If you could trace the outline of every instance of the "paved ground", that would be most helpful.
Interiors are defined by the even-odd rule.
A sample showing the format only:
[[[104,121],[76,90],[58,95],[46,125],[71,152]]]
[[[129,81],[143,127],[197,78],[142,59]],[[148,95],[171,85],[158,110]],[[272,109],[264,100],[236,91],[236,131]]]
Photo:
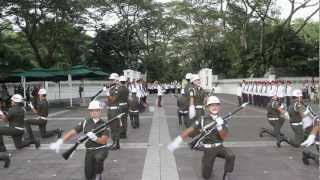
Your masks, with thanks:
[[[163,108],[156,108],[154,112],[146,112],[141,115],[140,129],[128,129],[128,139],[121,140],[121,149],[118,151],[110,151],[108,158],[105,162],[104,178],[108,180],[195,180],[202,179],[200,167],[202,153],[190,150],[186,145],[173,154],[166,150],[167,144],[181,132],[182,128],[178,126],[176,114],[176,104],[174,96],[168,95],[163,98]],[[234,116],[230,123],[230,136],[225,145],[231,148],[236,155],[236,162],[234,172],[232,175],[232,180],[314,180],[319,179],[319,170],[315,165],[307,166],[303,165],[301,161],[301,156],[302,148],[297,149],[285,145],[281,148],[276,148],[274,140],[270,137],[259,138],[258,135],[260,127],[269,127],[265,119],[265,110],[250,106]],[[11,138],[5,138],[5,142],[9,150],[13,155],[11,167],[8,169],[0,168],[0,172],[1,180],[75,180],[84,179],[83,165],[84,157],[84,149],[82,145],[70,160],[66,161],[59,155],[48,150],[48,144],[57,139],[53,137],[48,139],[43,139],[41,148],[37,150],[32,146],[22,150],[15,150],[12,144]],[[85,107],[80,107],[68,109],[63,108],[63,104],[59,104],[50,109],[50,121],[47,128],[51,129],[61,127],[66,131],[71,128],[88,115]],[[235,104],[236,100],[235,96],[223,95],[218,95],[222,100],[222,114],[226,114],[236,108]],[[220,158],[215,161],[214,174],[210,180],[221,179],[224,163]],[[283,128],[283,132],[289,135],[293,134],[287,122]],[[155,101],[153,97],[149,97],[149,104],[153,105]],[[71,142],[62,147],[66,149],[73,143]]]

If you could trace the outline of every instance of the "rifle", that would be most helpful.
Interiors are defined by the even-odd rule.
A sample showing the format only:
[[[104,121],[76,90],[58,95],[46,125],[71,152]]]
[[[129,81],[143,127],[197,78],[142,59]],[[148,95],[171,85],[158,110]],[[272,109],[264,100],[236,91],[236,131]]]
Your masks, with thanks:
[[[66,160],[68,160],[71,155],[76,149],[78,146],[89,138],[87,135],[85,135],[81,136],[81,137],[77,139],[76,143],[70,148],[62,154],[62,157]],[[111,119],[107,122],[103,124],[92,130],[92,132],[96,134],[100,132],[102,130],[103,130],[113,122],[116,120],[120,119],[125,113],[122,113],[120,114],[115,117]]]
[[[197,150],[197,148],[203,139],[207,137],[208,135],[212,133],[216,126],[216,121],[214,121],[206,125],[202,130],[201,128],[200,134],[199,134],[195,137],[193,139],[189,144],[190,148],[193,149]],[[237,109],[223,117],[223,120],[227,121],[227,120],[231,118],[231,116],[235,114],[244,108],[248,103],[249,102],[247,102],[243,104]]]
[[[98,91],[95,95],[90,98],[91,102],[93,100],[99,95],[103,92],[103,89],[102,89]]]

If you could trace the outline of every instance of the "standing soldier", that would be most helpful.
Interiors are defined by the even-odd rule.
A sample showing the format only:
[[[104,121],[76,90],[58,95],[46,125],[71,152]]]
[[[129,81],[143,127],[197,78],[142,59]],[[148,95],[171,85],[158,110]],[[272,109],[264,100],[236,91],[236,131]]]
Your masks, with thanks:
[[[85,176],[86,180],[102,180],[102,174],[104,166],[104,161],[108,155],[108,150],[107,143],[109,139],[109,129],[105,128],[97,133],[93,133],[94,129],[106,123],[101,119],[102,109],[101,102],[94,100],[89,103],[88,109],[90,114],[90,119],[85,120],[81,122],[75,127],[71,130],[66,133],[63,137],[55,142],[50,144],[50,149],[54,150],[59,153],[61,145],[76,135],[82,132],[87,135],[89,139],[85,144],[86,151],[85,160]]]
[[[7,151],[5,146],[3,142],[3,135],[8,136],[12,136],[15,147],[18,149],[29,146],[31,144],[35,144],[35,148],[39,148],[40,144],[40,142],[38,138],[31,140],[25,141],[27,140],[22,140],[24,132],[24,115],[23,102],[23,98],[20,94],[16,94],[11,97],[11,105],[12,107],[8,110],[8,114],[6,115],[2,115],[1,118],[2,121],[8,121],[9,123],[9,127],[5,126],[0,126],[0,152],[5,152]]]
[[[280,147],[280,145],[279,141],[281,140],[281,136],[283,135],[281,132],[281,128],[285,120],[289,120],[289,116],[288,112],[286,112],[282,103],[281,103],[276,95],[273,95],[271,100],[267,105],[266,110],[267,108],[267,118],[269,123],[273,128],[273,130],[265,129],[267,128],[262,128],[262,129],[259,135],[261,137],[263,137],[263,133],[267,133],[276,138],[277,142],[277,146]]]
[[[120,85],[118,89],[119,96],[118,94],[119,100],[119,113],[124,113],[126,114],[121,117],[121,122],[122,124],[120,138],[127,138],[127,126],[128,108],[128,102],[129,90],[126,85],[127,79],[125,76],[120,76],[119,81],[120,81]]]
[[[199,75],[195,74],[194,73],[191,80],[192,86],[189,90],[190,103],[189,104],[189,117],[191,120],[190,124],[191,123],[192,123],[199,118],[204,115],[204,103],[206,96],[206,92],[200,86],[200,79]]]
[[[183,125],[182,124],[182,119],[183,117],[184,124],[187,129],[190,126],[189,117],[188,113],[189,114],[188,110],[189,106],[189,99],[187,95],[185,93],[183,88],[181,91],[181,94],[177,99],[178,112],[179,126]]]
[[[134,87],[131,91],[131,93],[132,93],[130,98],[129,99],[128,104],[129,102],[129,114],[131,125],[131,127],[135,129],[135,128],[139,128],[140,123],[139,122],[139,100],[136,95],[137,91]]]
[[[47,131],[46,129],[48,114],[48,103],[46,97],[46,89],[41,88],[38,92],[39,97],[37,110],[35,109],[31,102],[28,104],[33,112],[39,116],[35,119],[28,119],[24,121],[26,130],[28,132],[30,139],[34,140],[34,135],[32,131],[31,125],[37,125],[39,126],[40,134],[42,138],[47,138],[57,135],[58,138],[60,138],[62,133],[62,129],[60,128],[55,129],[57,130]]]
[[[222,118],[218,114],[220,111],[220,100],[215,96],[210,96],[207,101],[206,105],[207,105],[208,114],[205,116],[198,119],[188,128],[182,132],[180,136],[176,137],[174,141],[168,145],[168,150],[173,151],[179,147],[183,140],[187,138],[192,133],[195,131],[201,131],[205,126],[214,121],[216,121],[216,129],[202,141],[203,145],[204,153],[202,159],[202,176],[206,179],[210,178],[212,173],[213,167],[216,157],[220,157],[226,159],[224,170],[223,180],[227,180],[230,173],[233,172],[234,166],[235,156],[230,149],[223,146],[223,142],[227,135],[227,126]]]
[[[107,113],[108,119],[112,119],[113,118],[119,114],[119,89],[118,85],[119,75],[116,73],[112,73],[109,77],[109,79],[113,81],[110,88],[108,93],[107,94],[107,102],[108,108]],[[120,149],[120,137],[121,125],[122,127],[121,121],[116,121],[110,125],[111,129],[111,135],[113,142],[112,147],[111,145],[111,150],[115,150]]]
[[[290,124],[292,129],[294,133],[294,137],[295,138],[291,139],[285,136],[283,136],[279,142],[279,146],[283,140],[294,147],[300,147],[300,145],[304,140],[304,136],[303,123],[302,119],[307,116],[310,112],[309,109],[304,107],[303,102],[302,93],[300,89],[294,89],[292,93],[293,98],[292,102],[288,108],[288,112],[290,117]]]

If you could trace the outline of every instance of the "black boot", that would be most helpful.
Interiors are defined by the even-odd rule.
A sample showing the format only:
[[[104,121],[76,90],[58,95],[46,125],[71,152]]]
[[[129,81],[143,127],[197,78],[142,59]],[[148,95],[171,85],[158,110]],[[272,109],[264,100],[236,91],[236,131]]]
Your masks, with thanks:
[[[267,129],[261,128],[261,130],[259,134],[259,137],[262,138],[264,133],[267,131],[265,130]]]
[[[59,128],[55,131],[57,131],[57,137],[58,139],[61,138],[63,130],[61,129],[63,128]]]
[[[116,145],[116,149],[120,149],[120,140],[117,140]]]
[[[114,140],[112,146],[111,145],[110,150],[116,150],[120,149],[120,145],[119,140]]]
[[[310,164],[308,160],[310,157],[310,152],[303,151],[302,156],[302,160],[305,165],[309,165]]]
[[[4,162],[4,168],[9,168],[11,160],[11,156],[13,156],[7,152],[0,152],[0,160],[3,160]]]
[[[35,138],[33,143],[33,145],[34,143],[37,150],[40,146],[40,139],[39,138]]]

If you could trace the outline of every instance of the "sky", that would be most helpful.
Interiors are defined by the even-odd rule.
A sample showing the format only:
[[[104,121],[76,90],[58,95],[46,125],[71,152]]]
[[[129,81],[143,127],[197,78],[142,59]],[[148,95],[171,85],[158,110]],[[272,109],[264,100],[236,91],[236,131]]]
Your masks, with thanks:
[[[289,16],[291,6],[290,5],[289,0],[276,0],[276,3],[280,8],[281,15],[280,16],[281,18],[285,18]],[[309,16],[313,11],[314,10],[319,7],[319,4],[318,5],[318,6],[308,8],[304,9],[301,9],[297,12],[296,13],[293,18],[305,18]],[[313,16],[312,21],[319,21],[319,11],[317,14]],[[157,2],[169,2],[174,0],[154,0]],[[317,2],[319,3],[319,0],[310,0],[310,4],[317,3]],[[297,3],[301,3],[302,2],[306,0],[296,0]]]

